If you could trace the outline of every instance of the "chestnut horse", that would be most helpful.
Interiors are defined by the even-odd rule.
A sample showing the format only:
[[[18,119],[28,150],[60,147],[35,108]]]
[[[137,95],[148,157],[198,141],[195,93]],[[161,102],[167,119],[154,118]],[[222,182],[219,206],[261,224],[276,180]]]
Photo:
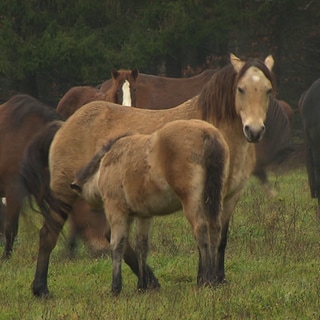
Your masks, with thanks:
[[[112,69],[111,75],[110,86],[107,91],[103,92],[91,86],[80,86],[71,88],[61,99],[57,106],[57,112],[62,115],[63,120],[65,120],[70,116],[78,109],[82,106],[92,101],[108,101],[127,106],[136,106],[136,81],[139,73],[137,68],[133,68],[132,70],[118,70]]]
[[[146,264],[149,246],[149,230],[153,216],[171,214],[183,208],[184,213],[191,225],[194,236],[197,242],[199,253],[198,274],[197,279],[198,285],[213,283],[217,252],[220,240],[222,203],[224,196],[224,189],[229,167],[229,152],[227,144],[219,131],[207,122],[196,120],[177,120],[167,124],[157,131],[150,135],[137,134],[129,136],[125,135],[106,144],[78,174],[71,187],[91,205],[99,207],[103,205],[111,231],[111,239],[110,244],[113,267],[112,293],[119,294],[122,288],[122,279],[121,264],[124,248],[123,244],[128,241],[129,228],[132,222],[132,217],[136,217],[137,222],[136,249],[139,265],[138,287],[143,290],[147,289]]]
[[[213,69],[208,69],[199,74],[192,77],[184,78],[172,78],[146,74],[140,73],[136,83],[136,107],[144,109],[165,109],[174,107],[199,94],[203,87],[217,70]],[[107,92],[112,85],[112,79],[110,79],[101,84],[100,89],[101,92]]]
[[[229,222],[235,206],[254,168],[255,160],[255,154],[254,143],[261,141],[266,129],[264,123],[269,105],[269,100],[273,90],[273,77],[271,71],[273,64],[273,58],[269,55],[264,62],[256,59],[251,59],[245,62],[231,54],[231,63],[215,73],[205,86],[199,95],[174,108],[163,110],[148,110],[126,107],[120,107],[116,104],[99,101],[92,102],[82,107],[67,120],[57,132],[52,141],[49,154],[50,188],[44,188],[46,193],[39,197],[38,187],[33,186],[34,180],[27,177],[37,175],[36,181],[41,182],[42,170],[39,170],[39,163],[26,163],[23,167],[22,173],[26,189],[35,196],[45,218],[44,224],[40,231],[40,243],[36,271],[32,289],[35,296],[44,296],[49,294],[47,283],[49,260],[61,230],[68,216],[70,209],[78,197],[71,189],[70,184],[78,171],[88,163],[95,153],[99,151],[106,142],[128,132],[135,133],[151,133],[162,127],[167,123],[175,120],[199,119],[207,121],[217,127],[223,135],[228,145],[230,153],[229,173],[226,184],[226,193],[223,203],[223,213],[221,217],[222,229],[221,239],[218,251],[216,270],[213,277],[219,282],[223,282],[225,278],[224,260]],[[148,268],[147,287],[159,287],[158,282],[152,271]],[[53,205],[49,209],[46,204]]]
[[[308,174],[308,178],[311,196],[313,198],[318,198],[318,204],[317,213],[320,217],[320,146],[319,142],[320,136],[320,77],[311,85],[307,91],[302,94],[299,102],[300,106],[300,114],[302,121],[304,132],[304,136],[307,150],[306,159],[306,165]]]
[[[15,237],[18,231],[18,223],[20,212],[22,208],[22,202],[18,200],[21,198],[21,191],[18,181],[20,164],[22,160],[25,148],[34,135],[42,129],[47,123],[60,118],[55,110],[45,105],[39,101],[28,95],[22,94],[14,96],[5,103],[0,106],[0,196],[6,198],[6,207],[1,203],[1,214],[4,221],[5,248],[3,254],[3,259],[8,258],[11,254]]]

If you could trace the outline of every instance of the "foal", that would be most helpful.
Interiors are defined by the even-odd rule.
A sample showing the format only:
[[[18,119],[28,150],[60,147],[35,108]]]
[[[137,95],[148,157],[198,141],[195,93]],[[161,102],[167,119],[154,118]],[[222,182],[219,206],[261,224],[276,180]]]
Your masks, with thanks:
[[[112,254],[113,267],[112,290],[113,294],[119,294],[122,288],[121,273],[121,263],[124,251],[124,246],[128,239],[129,228],[133,217],[137,217],[137,228],[136,247],[139,264],[138,288],[143,290],[147,288],[146,262],[149,245],[148,235],[152,217],[162,215],[171,214],[182,208],[186,217],[190,223],[198,246],[199,254],[199,263],[197,281],[198,285],[212,285],[215,279],[216,256],[220,241],[222,204],[229,167],[229,150],[227,144],[218,129],[206,122],[199,120],[178,120],[169,123],[151,135],[136,134],[132,136],[125,134],[113,140],[103,147],[82,170],[78,172],[75,180],[70,187],[82,195],[92,206],[103,205],[111,230],[111,239],[110,246]]]

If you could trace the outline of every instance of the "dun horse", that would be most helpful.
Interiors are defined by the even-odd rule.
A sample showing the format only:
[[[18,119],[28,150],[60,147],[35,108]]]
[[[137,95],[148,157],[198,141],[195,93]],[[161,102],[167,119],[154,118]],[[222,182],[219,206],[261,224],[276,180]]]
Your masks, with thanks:
[[[319,142],[320,136],[320,79],[319,77],[301,97],[300,106],[300,113],[304,130],[304,134],[307,150],[306,160],[306,164],[311,195],[312,198],[318,198],[318,214],[320,217],[320,146]]]
[[[71,116],[75,111],[85,104],[94,101],[108,101],[127,106],[136,106],[136,82],[138,75],[138,70],[134,67],[131,71],[127,70],[118,70],[112,69],[111,75],[110,86],[106,92],[103,92],[91,86],[80,86],[71,88],[61,99],[57,107],[57,112],[61,114],[64,120]]]
[[[35,278],[33,284],[33,292],[37,297],[49,294],[47,283],[49,260],[60,232],[68,216],[70,208],[77,199],[77,195],[71,190],[70,186],[77,172],[86,165],[108,140],[114,139],[128,132],[135,133],[149,134],[162,127],[167,123],[176,120],[198,119],[207,121],[219,129],[228,144],[230,155],[229,173],[226,183],[226,193],[223,203],[223,211],[221,218],[222,231],[220,244],[218,250],[217,267],[213,277],[219,282],[223,282],[225,278],[224,260],[229,222],[231,215],[244,187],[254,168],[255,160],[255,154],[254,143],[261,141],[266,129],[264,123],[273,89],[272,73],[273,59],[269,55],[264,62],[256,59],[251,59],[245,62],[231,54],[231,64],[217,71],[204,87],[199,95],[174,108],[163,110],[148,110],[124,107],[108,102],[97,101],[89,103],[81,108],[61,126],[53,138],[49,152],[50,188],[46,189],[46,194],[36,199],[42,209],[45,221],[40,233],[40,243]],[[22,174],[25,178],[25,184],[31,194],[38,195],[38,188],[33,189],[33,180],[27,177],[37,175],[37,181],[41,181],[41,172],[37,165],[30,162],[24,166]],[[158,283],[151,270],[148,270],[147,287],[156,287]],[[46,204],[55,203],[54,207],[50,211]],[[61,207],[57,206],[60,201]]]
[[[267,167],[274,164],[278,164],[286,159],[289,154],[293,151],[291,138],[292,134],[291,132],[293,123],[293,112],[290,106],[284,100],[277,100],[273,98],[270,101],[270,106],[267,116],[268,128],[268,132],[264,139],[263,143],[256,146],[256,154],[257,160],[256,167],[253,174],[261,183],[268,195],[274,196],[275,192],[270,185],[267,174]],[[173,78],[151,75],[140,73],[136,83],[136,107],[144,109],[165,109],[174,107],[199,94],[203,87],[217,70],[213,69],[204,70],[201,74],[187,78]],[[101,86],[100,90],[104,92],[110,88],[113,80],[107,80]]]
[[[221,230],[221,213],[224,187],[229,166],[229,154],[228,147],[221,133],[214,127],[206,122],[198,120],[178,120],[169,123],[151,135],[143,135],[139,134],[121,137],[102,147],[85,168],[80,171],[71,187],[78,192],[93,206],[101,206],[102,201],[111,231],[111,240],[110,245],[113,263],[112,293],[116,294],[120,293],[122,286],[121,262],[123,256],[124,244],[128,239],[128,232],[133,217],[137,218],[136,250],[139,264],[138,288],[145,290],[148,285],[145,272],[149,245],[149,230],[153,216],[171,214],[182,208],[186,217],[190,223],[198,246],[199,253],[198,274],[197,279],[198,285],[207,284],[212,284],[214,280],[214,271]]]

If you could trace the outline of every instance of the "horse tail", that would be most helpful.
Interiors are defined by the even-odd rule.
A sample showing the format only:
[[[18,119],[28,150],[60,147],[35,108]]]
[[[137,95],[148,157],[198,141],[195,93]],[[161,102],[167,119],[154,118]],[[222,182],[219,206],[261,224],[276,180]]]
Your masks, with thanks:
[[[74,181],[70,184],[70,187],[76,192],[80,194],[82,192],[82,188],[85,183],[97,172],[101,161],[104,156],[112,147],[118,140],[131,134],[127,133],[126,133],[114,138],[109,140],[109,142],[105,145],[103,145],[101,149],[95,154],[90,162],[83,168],[79,170]]]
[[[34,208],[32,199],[34,199],[41,213],[48,222],[55,223],[50,214],[50,208],[58,213],[66,220],[65,210],[70,210],[70,207],[54,198],[50,189],[50,177],[48,161],[49,151],[52,142],[56,133],[64,122],[61,121],[54,121],[49,123],[36,135],[34,137],[28,145],[25,152],[20,171],[20,182],[23,189],[24,187],[24,194],[27,196],[30,207],[34,210],[39,211]]]
[[[226,144],[222,143],[222,137],[218,136],[209,136],[204,139],[207,139],[207,148],[205,148],[204,158],[205,160],[205,170],[206,174],[205,178],[204,197],[205,209],[209,216],[217,217],[220,213],[222,209],[222,201],[224,185],[227,173],[227,170],[229,162],[229,153]]]

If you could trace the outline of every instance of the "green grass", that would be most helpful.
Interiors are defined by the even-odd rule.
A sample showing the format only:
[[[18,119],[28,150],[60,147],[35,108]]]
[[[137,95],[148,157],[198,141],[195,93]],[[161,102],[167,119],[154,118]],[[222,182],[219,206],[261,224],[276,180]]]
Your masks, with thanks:
[[[99,259],[90,257],[82,244],[74,260],[67,259],[64,254],[65,241],[62,236],[52,255],[49,271],[48,284],[53,297],[47,300],[38,299],[32,296],[30,287],[34,275],[37,252],[39,219],[36,215],[30,220],[27,216],[21,219],[19,237],[11,260],[0,265],[0,319],[180,319],[320,319],[320,275],[319,271],[320,227],[318,219],[315,214],[316,201],[310,198],[305,168],[297,168],[281,175],[271,174],[271,181],[278,194],[274,199],[268,199],[255,179],[251,179],[234,213],[230,226],[229,240],[226,255],[226,274],[228,283],[213,289],[196,287],[197,251],[190,227],[182,213],[155,219],[152,231],[150,255],[148,261],[162,285],[160,292],[137,293],[136,288],[136,278],[124,263],[123,290],[120,296],[115,298],[110,294],[111,276],[111,261],[109,257]]]

